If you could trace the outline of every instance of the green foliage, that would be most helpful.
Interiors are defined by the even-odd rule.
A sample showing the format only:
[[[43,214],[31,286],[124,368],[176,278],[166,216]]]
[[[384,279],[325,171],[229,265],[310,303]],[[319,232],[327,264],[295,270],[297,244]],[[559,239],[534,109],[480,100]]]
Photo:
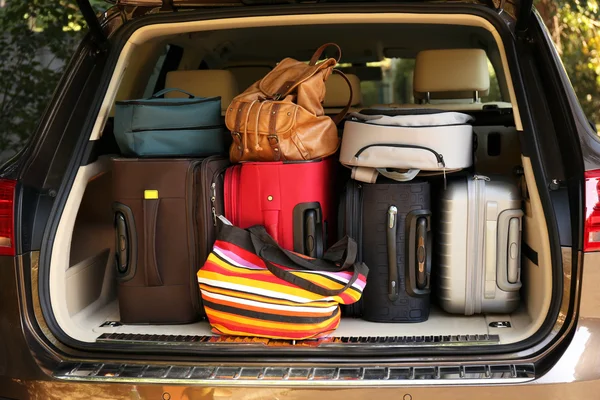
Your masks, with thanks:
[[[4,8],[0,8],[0,25],[2,32],[0,39],[0,152],[13,152],[19,149],[27,138],[35,131],[40,117],[50,99],[63,70],[65,64],[80,40],[85,23],[74,0],[8,0]]]
[[[600,16],[598,4],[595,0],[589,0],[586,4],[576,1],[572,3],[567,3],[559,7],[559,18],[563,25],[561,36],[561,56],[568,74],[574,86],[581,104],[587,116],[594,122],[600,122]]]
[[[535,4],[547,27],[561,57],[562,61],[584,111],[590,120],[596,123],[600,123],[600,10],[597,0],[572,0],[552,2],[548,0],[537,0]]]

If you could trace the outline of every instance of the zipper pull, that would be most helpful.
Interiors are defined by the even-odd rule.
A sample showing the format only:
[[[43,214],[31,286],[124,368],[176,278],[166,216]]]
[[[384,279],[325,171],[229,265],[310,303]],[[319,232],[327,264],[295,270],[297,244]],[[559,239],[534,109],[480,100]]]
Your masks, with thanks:
[[[473,180],[483,180],[487,182],[489,182],[491,179],[489,177],[481,175],[474,175],[473,178]]]
[[[447,188],[446,170],[445,166],[444,165],[443,172],[444,188],[445,191]]]
[[[213,225],[217,227],[217,219],[215,203],[216,201],[216,184],[214,181],[211,185],[212,192],[211,201],[212,206],[211,208],[213,219]]]

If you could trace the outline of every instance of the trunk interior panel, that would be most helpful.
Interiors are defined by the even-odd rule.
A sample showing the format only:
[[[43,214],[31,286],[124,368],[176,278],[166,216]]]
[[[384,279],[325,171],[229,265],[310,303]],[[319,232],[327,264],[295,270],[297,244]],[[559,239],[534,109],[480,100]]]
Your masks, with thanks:
[[[479,174],[499,174],[512,177],[523,193],[523,227],[521,261],[521,306],[511,314],[483,314],[470,316],[451,314],[443,311],[434,295],[429,320],[419,323],[374,323],[355,318],[343,318],[338,328],[324,344],[382,340],[389,342],[392,338],[401,345],[409,347],[417,343],[435,345],[446,341],[459,347],[467,342],[488,346],[520,342],[532,336],[542,324],[549,309],[552,291],[552,273],[547,228],[530,160],[521,155],[518,131],[523,129],[501,40],[490,33],[491,25],[456,15],[453,20],[457,24],[452,37],[445,37],[446,27],[438,22],[416,45],[424,48],[436,45],[451,47],[463,42],[471,46],[473,34],[497,49],[496,57],[502,64],[494,66],[505,84],[500,90],[513,105],[514,119],[508,123],[476,124],[477,145],[475,170]],[[104,155],[92,163],[79,168],[58,227],[51,260],[49,290],[52,311],[58,324],[67,336],[84,343],[139,342],[140,347],[146,342],[202,343],[216,340],[207,321],[178,325],[126,325],[120,323],[114,262],[115,254],[115,239],[113,223],[111,155]],[[152,74],[149,66],[166,44],[202,50],[197,52],[184,52],[179,69],[196,69],[202,60],[202,54],[229,41],[241,44],[236,55],[227,60],[229,48],[219,48],[224,60],[212,60],[218,68],[238,64],[257,50],[241,38],[252,34],[252,42],[265,43],[265,38],[284,37],[289,29],[310,23],[325,24],[327,20],[311,19],[303,16],[294,21],[278,21],[283,26],[265,27],[254,21],[257,27],[249,33],[246,29],[230,29],[234,22],[210,32],[211,23],[226,25],[226,21],[181,26],[178,30],[173,27],[153,27],[133,40],[117,65],[122,70],[115,73],[92,139],[97,139],[109,116],[115,99],[140,98],[149,89],[135,80],[146,82]],[[372,56],[360,51],[373,43],[361,43],[352,49],[352,35],[357,29],[355,17],[347,17],[352,23],[322,30],[335,33],[333,39],[340,41],[347,54],[362,63],[373,62]],[[378,19],[389,17],[372,15],[373,39],[403,33],[409,38],[424,28],[417,23],[421,16],[398,16],[396,21],[407,25],[375,24]],[[318,40],[316,32],[308,44],[294,43],[301,57]],[[289,46],[274,55],[278,59],[287,56]],[[514,175],[515,166],[523,169],[525,174],[518,177]],[[422,23],[432,22],[423,15]],[[431,274],[437,271],[434,263]]]

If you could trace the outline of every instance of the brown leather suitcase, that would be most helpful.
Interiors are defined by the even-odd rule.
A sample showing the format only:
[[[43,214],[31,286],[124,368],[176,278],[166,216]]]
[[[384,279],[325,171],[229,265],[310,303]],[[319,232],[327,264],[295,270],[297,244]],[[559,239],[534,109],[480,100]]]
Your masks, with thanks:
[[[223,174],[229,163],[228,159],[218,156],[212,156],[204,159],[130,159],[118,158],[113,160],[114,198],[113,210],[115,215],[116,245],[115,263],[118,282],[118,294],[121,322],[131,324],[172,324],[193,322],[203,314],[196,276],[196,272],[203,264],[209,254],[215,239],[215,216],[223,213]]]

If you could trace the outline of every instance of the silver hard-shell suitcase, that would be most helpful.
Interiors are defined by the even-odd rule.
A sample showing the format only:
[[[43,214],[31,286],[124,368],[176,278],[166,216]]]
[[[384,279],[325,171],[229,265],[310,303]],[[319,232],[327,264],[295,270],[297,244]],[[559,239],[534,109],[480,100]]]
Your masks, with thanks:
[[[442,191],[437,246],[439,265],[439,297],[441,305],[447,312],[469,315],[480,313],[506,313],[514,311],[519,306],[521,240],[522,220],[521,197],[517,186],[512,182],[496,177],[475,176],[450,181],[446,190]]]

